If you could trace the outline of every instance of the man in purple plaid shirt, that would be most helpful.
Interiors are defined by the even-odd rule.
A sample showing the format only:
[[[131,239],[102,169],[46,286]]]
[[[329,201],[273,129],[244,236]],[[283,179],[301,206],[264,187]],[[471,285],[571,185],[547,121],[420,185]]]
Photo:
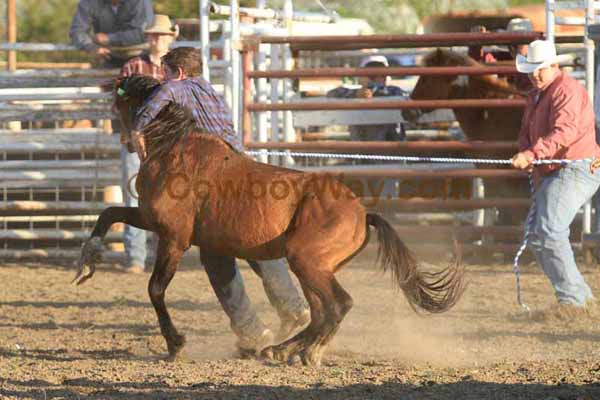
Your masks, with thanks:
[[[222,99],[207,81],[200,77],[201,63],[200,51],[190,47],[178,47],[161,57],[167,81],[155,90],[135,116],[134,128],[131,132],[131,140],[142,161],[147,157],[142,131],[159,113],[164,107],[173,102],[183,106],[191,111],[198,127],[207,132],[218,135],[239,151],[243,148],[235,133],[230,112]],[[224,310],[229,317],[232,329],[238,337],[237,345],[243,353],[260,351],[273,342],[273,334],[258,317],[246,293],[242,277],[236,264],[235,272],[228,283],[211,282],[218,298]],[[286,339],[299,328],[310,321],[310,312],[292,280],[283,259],[257,261],[265,291],[269,300],[278,313],[281,323],[277,337],[278,342]]]
[[[133,130],[131,134],[133,143],[142,161],[146,157],[146,153],[143,138],[140,133],[159,113],[165,106],[172,102],[183,106],[191,111],[197,125],[207,132],[219,135],[236,149],[241,150],[241,144],[235,133],[230,112],[222,99],[208,82],[200,76],[201,61],[199,51],[191,47],[180,47],[172,50],[163,57],[163,63],[167,81],[156,90],[137,113]]]

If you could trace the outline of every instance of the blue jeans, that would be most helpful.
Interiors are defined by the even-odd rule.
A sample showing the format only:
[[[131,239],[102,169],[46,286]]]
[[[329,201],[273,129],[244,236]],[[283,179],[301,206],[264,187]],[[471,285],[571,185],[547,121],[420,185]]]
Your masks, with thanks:
[[[583,305],[589,299],[594,298],[591,291],[577,267],[569,239],[570,226],[578,211],[594,194],[600,186],[600,170],[593,174],[589,172],[590,162],[580,162],[566,166],[553,174],[541,178],[540,183],[535,194],[535,215],[531,235],[531,244],[538,262],[550,280],[555,290],[555,294],[559,302],[566,304]]]
[[[130,180],[134,175],[138,173],[140,162],[137,153],[129,153],[126,145],[121,145],[121,161],[122,177],[121,186],[126,207],[138,207],[137,194],[135,187],[135,179]],[[144,267],[147,254],[147,245],[146,247],[147,234],[151,236],[151,233],[141,229],[136,228],[126,224],[124,230],[124,243],[126,258],[126,266],[138,265]]]

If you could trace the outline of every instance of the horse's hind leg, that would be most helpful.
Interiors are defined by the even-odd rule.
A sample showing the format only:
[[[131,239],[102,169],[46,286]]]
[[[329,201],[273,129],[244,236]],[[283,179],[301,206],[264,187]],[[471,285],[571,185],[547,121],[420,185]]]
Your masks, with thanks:
[[[311,308],[311,321],[307,328],[292,338],[266,351],[265,355],[273,354],[276,359],[283,360],[298,353],[304,363],[312,365],[320,363],[322,352],[322,343],[327,343],[336,331],[341,321],[352,305],[351,299],[334,279],[334,273],[364,245],[366,237],[366,217],[362,208],[354,201],[341,201],[336,204],[327,201],[327,198],[321,199],[313,195],[305,197],[296,214],[294,223],[286,235],[286,254],[291,268],[298,278]]]
[[[175,241],[161,238],[159,241],[157,253],[157,259],[148,287],[149,296],[157,314],[161,332],[166,341],[169,354],[168,360],[175,360],[185,345],[185,337],[179,334],[172,322],[164,301],[165,293],[166,289],[173,277],[186,247]]]
[[[352,306],[352,300],[336,281],[332,272],[322,270],[312,271],[295,262],[290,262],[298,276],[311,310],[311,321],[307,328],[291,339],[273,348],[272,351],[274,358],[284,361],[295,355],[299,355],[304,365],[319,365],[326,345],[333,337],[337,331],[342,320]]]

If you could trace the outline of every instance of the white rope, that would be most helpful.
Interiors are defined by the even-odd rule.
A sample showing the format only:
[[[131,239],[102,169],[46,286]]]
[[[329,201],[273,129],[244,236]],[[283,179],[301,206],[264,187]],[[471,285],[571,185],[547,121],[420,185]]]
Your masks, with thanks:
[[[244,152],[250,156],[274,156],[299,157],[336,159],[340,158],[347,159],[367,160],[390,161],[422,162],[437,163],[472,163],[483,164],[506,165],[512,165],[511,159],[489,159],[467,158],[431,157],[407,156],[394,156],[370,154],[353,154],[331,153],[298,152],[286,151],[249,150]],[[537,160],[532,161],[534,165],[549,164],[559,164],[564,165],[576,162],[594,161],[592,157],[584,159],[575,160],[559,159]]]
[[[351,154],[314,153],[302,152],[278,151],[263,151],[245,151],[249,155],[301,156],[303,157],[326,158],[338,158],[361,159],[388,161],[399,161],[441,163],[469,163],[503,165],[512,165],[511,159],[483,159],[461,158],[425,157],[373,155]],[[530,309],[523,301],[521,293],[519,260],[521,256],[526,249],[529,242],[529,237],[532,231],[536,213],[535,192],[535,188],[531,173],[529,176],[532,202],[524,228],[524,235],[522,243],[515,256],[513,262],[513,270],[516,279],[517,301],[520,306],[529,313]],[[581,162],[590,162],[594,160],[593,158],[586,158],[584,159],[573,160],[559,159],[537,160],[532,161],[534,165],[542,165],[557,164],[564,165]]]

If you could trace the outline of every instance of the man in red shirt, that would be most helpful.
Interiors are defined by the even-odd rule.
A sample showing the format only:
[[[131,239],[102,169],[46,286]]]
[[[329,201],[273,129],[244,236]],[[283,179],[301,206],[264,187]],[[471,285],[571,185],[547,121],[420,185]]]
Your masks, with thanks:
[[[513,166],[519,169],[533,171],[536,188],[534,197],[535,207],[529,212],[533,214],[533,223],[530,227],[532,247],[539,263],[554,287],[559,303],[580,306],[594,298],[590,289],[577,267],[569,240],[570,226],[577,212],[593,195],[600,185],[600,171],[591,173],[590,162],[576,162],[562,166],[557,164],[533,166],[533,161],[547,159],[563,159],[576,160],[597,157],[600,151],[595,139],[594,114],[591,101],[584,87],[559,69],[559,63],[565,61],[568,57],[558,56],[553,42],[537,40],[529,45],[527,56],[517,55],[516,67],[519,72],[528,74],[534,89],[529,95],[519,135],[519,151],[512,159]]]

